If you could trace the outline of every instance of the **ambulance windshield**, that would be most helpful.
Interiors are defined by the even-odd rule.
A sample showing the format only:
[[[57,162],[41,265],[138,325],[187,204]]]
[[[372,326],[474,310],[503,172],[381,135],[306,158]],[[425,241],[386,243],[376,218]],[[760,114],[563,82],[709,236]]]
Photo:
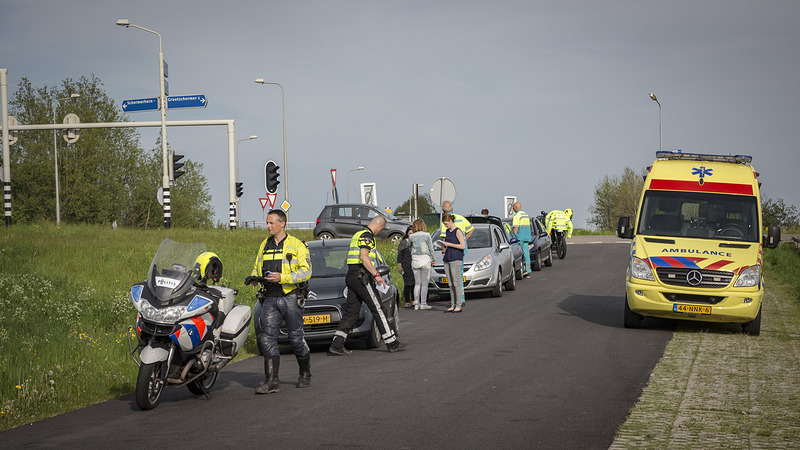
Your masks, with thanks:
[[[732,240],[750,242],[758,242],[759,223],[756,197],[752,196],[694,192],[651,190],[645,193],[637,234],[643,235]]]

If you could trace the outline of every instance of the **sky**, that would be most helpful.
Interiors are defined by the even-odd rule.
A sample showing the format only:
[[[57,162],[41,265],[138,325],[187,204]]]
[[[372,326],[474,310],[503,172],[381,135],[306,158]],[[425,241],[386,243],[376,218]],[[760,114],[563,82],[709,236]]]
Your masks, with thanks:
[[[800,206],[800,25],[800,2],[792,0],[564,1],[451,0],[341,1],[233,1],[3,0],[0,19],[0,68],[7,68],[10,97],[23,76],[36,88],[57,86],[65,79],[94,74],[102,81],[107,94],[121,105],[123,100],[158,96],[158,39],[155,34],[114,25],[119,18],[160,33],[169,72],[170,95],[206,94],[208,107],[167,111],[167,120],[235,120],[235,141],[257,135],[258,139],[238,142],[239,177],[245,186],[240,210],[244,221],[262,221],[260,198],[265,197],[264,164],[272,159],[282,167],[277,203],[281,203],[288,186],[290,222],[312,222],[332,196],[331,169],[336,169],[339,200],[360,201],[359,183],[375,182],[378,205],[395,209],[410,196],[413,183],[422,183],[424,192],[440,177],[448,177],[456,186],[455,212],[502,214],[503,196],[516,196],[528,213],[573,208],[575,227],[587,227],[595,188],[604,177],[620,175],[627,166],[639,171],[652,163],[658,149],[717,154],[750,154],[761,179],[763,196]],[[228,224],[228,141],[225,127],[168,127],[167,140],[174,151],[204,165],[217,222]],[[142,148],[155,148],[160,128],[139,128]],[[282,95],[279,86],[255,84],[257,78],[281,84],[284,91],[287,162],[283,161]],[[160,112],[126,113],[131,121],[160,121]],[[650,91],[657,95],[662,108],[648,97]]]

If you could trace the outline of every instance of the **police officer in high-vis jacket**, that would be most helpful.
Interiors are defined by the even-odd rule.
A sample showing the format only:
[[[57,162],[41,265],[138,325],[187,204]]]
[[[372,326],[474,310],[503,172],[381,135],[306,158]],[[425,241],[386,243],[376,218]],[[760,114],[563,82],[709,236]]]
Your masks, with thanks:
[[[245,284],[263,284],[257,296],[262,306],[260,317],[255,319],[260,321],[262,333],[257,336],[258,346],[264,358],[265,380],[256,390],[257,395],[280,392],[279,376],[280,356],[277,341],[281,322],[286,321],[289,340],[299,365],[299,376],[296,387],[301,388],[310,387],[310,350],[304,338],[303,321],[303,309],[308,280],[311,276],[312,270],[308,248],[303,242],[285,232],[286,216],[282,210],[273,210],[268,214],[267,227],[270,235],[261,243],[251,276],[246,278]]]
[[[380,293],[375,285],[381,285],[385,283],[375,266],[375,236],[386,227],[386,219],[382,216],[375,216],[365,229],[358,232],[352,237],[346,261],[349,269],[346,276],[347,296],[347,302],[329,350],[330,354],[346,356],[353,353],[344,347],[346,338],[358,320],[361,303],[365,302],[374,318],[374,322],[387,346],[389,352],[401,351],[403,347],[388,322],[388,315],[380,301]]]

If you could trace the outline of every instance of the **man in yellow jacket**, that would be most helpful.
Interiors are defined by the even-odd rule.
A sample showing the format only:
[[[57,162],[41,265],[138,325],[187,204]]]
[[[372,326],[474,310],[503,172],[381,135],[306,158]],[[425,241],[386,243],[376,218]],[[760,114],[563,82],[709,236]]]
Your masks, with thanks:
[[[571,209],[564,210],[554,210],[547,214],[546,219],[546,225],[547,233],[550,235],[553,229],[564,231],[566,231],[566,237],[572,237],[573,225],[571,220],[573,213]]]
[[[308,248],[303,242],[285,232],[286,216],[282,210],[274,210],[269,213],[267,220],[267,228],[270,235],[261,243],[251,276],[246,278],[245,284],[256,285],[261,282],[262,287],[257,294],[262,307],[260,316],[255,319],[260,321],[262,333],[257,336],[258,346],[265,360],[264,364],[266,379],[256,390],[257,395],[280,392],[278,373],[280,364],[280,354],[277,342],[281,322],[286,321],[289,340],[299,365],[299,376],[296,388],[307,388],[310,383],[310,350],[304,338],[303,321],[303,308],[306,294],[307,282],[311,276],[312,270]]]

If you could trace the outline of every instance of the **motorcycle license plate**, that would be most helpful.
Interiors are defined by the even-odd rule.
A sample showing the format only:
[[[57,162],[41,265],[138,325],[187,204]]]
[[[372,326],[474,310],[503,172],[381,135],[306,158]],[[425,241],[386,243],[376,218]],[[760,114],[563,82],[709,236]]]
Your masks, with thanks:
[[[695,305],[680,304],[676,304],[672,307],[674,312],[691,314],[696,314],[709,315],[713,312],[711,306]]]
[[[304,325],[322,324],[326,324],[331,322],[331,318],[330,314],[322,314],[318,315],[307,315],[303,317]]]
[[[448,280],[447,277],[443,277],[440,279],[440,283],[443,284],[448,284]],[[466,277],[462,277],[462,282],[465,283],[466,283]]]

